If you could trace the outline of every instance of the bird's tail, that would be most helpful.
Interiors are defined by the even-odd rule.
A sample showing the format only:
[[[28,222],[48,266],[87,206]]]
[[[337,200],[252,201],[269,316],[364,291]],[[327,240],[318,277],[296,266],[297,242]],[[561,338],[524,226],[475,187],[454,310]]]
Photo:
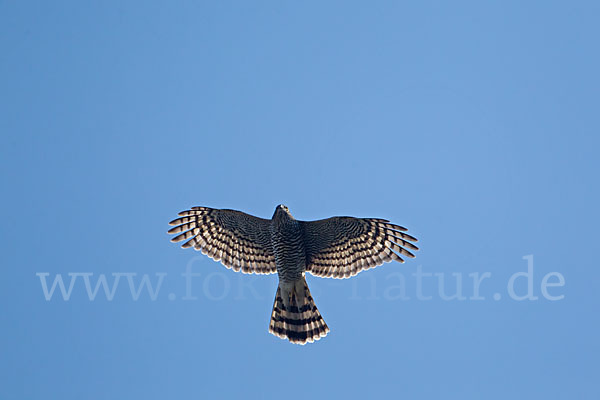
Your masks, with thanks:
[[[289,288],[278,286],[269,327],[269,332],[283,339],[288,339],[291,343],[303,344],[317,340],[327,335],[329,329],[318,310],[310,293],[308,286],[304,277],[303,277]],[[285,302],[283,297],[288,295],[289,301]]]

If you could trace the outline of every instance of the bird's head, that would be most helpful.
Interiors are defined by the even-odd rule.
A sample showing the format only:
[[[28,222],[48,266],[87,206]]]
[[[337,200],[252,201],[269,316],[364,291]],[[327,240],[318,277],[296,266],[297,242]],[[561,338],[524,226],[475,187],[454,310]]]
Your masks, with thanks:
[[[273,215],[273,218],[280,217],[278,218],[284,217],[293,218],[290,213],[288,207],[282,204],[281,204],[277,206]]]

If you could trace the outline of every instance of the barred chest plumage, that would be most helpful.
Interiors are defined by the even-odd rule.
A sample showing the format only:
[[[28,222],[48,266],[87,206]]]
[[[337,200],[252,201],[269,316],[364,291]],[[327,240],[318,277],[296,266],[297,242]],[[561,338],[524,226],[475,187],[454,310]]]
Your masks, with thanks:
[[[273,221],[271,232],[271,237],[277,269],[280,279],[286,282],[295,282],[301,278],[306,266],[304,243],[299,223],[293,219],[284,217]]]

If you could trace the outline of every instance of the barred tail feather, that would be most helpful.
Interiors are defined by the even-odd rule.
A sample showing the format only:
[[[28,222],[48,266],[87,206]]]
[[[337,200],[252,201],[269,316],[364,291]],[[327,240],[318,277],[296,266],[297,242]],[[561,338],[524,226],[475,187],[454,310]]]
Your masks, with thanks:
[[[292,292],[291,301],[287,308],[286,307],[283,300],[280,287],[278,287],[272,312],[269,328],[270,333],[283,339],[288,339],[290,342],[303,345],[307,342],[313,342],[327,335],[329,329],[317,308],[311,295],[307,284],[304,278],[302,278],[303,284],[304,295],[297,296],[294,290]]]

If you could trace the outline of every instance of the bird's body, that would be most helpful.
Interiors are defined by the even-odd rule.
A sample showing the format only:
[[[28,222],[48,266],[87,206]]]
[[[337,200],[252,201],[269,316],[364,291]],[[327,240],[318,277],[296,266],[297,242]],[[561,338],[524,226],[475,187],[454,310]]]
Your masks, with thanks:
[[[281,282],[295,282],[301,278],[306,268],[305,250],[303,236],[301,232],[300,224],[287,212],[283,209],[278,208],[273,215],[271,226],[271,237],[273,250],[278,274]]]
[[[294,342],[314,341],[327,334],[329,330],[315,305],[304,276],[306,268],[306,256],[305,245],[300,223],[293,218],[286,206],[280,206],[275,211],[271,222],[272,243],[279,283],[269,327],[271,333]]]
[[[268,331],[275,335],[300,344],[317,340],[327,334],[329,330],[315,304],[305,279],[305,271],[320,277],[348,278],[359,272],[393,260],[404,262],[397,253],[415,257],[408,249],[418,250],[410,241],[417,242],[415,238],[404,233],[406,229],[382,219],[365,219],[349,217],[334,217],[317,221],[299,221],[293,218],[286,206],[280,205],[276,209],[271,220],[262,219],[234,210],[221,210],[204,207],[194,207],[190,210],[179,213],[180,217],[169,224],[176,225],[169,233],[182,233],[171,240],[175,242],[189,239],[182,247],[193,247],[229,268],[247,273],[267,274],[276,272],[280,277]]]

